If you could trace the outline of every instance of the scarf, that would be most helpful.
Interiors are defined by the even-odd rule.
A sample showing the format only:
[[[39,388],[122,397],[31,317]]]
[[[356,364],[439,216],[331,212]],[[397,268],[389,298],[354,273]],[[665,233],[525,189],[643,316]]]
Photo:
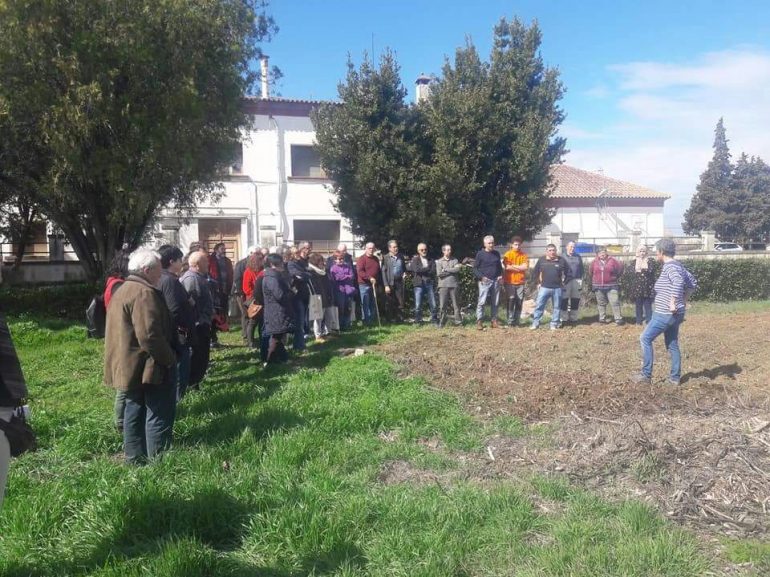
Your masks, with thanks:
[[[312,270],[317,274],[324,276],[326,275],[326,270],[322,268],[319,268],[310,263],[308,263],[308,267]]]
[[[648,268],[648,257],[640,258],[642,257],[636,257],[635,264],[635,272],[640,273],[645,272]]]

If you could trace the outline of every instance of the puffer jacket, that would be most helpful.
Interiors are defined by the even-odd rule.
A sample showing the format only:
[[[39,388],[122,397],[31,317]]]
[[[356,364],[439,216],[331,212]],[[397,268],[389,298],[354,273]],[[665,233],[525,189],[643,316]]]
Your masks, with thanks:
[[[275,269],[269,268],[265,270],[262,285],[264,304],[264,321],[266,333],[272,335],[285,334],[294,330],[294,316],[292,302],[293,294],[283,274]]]

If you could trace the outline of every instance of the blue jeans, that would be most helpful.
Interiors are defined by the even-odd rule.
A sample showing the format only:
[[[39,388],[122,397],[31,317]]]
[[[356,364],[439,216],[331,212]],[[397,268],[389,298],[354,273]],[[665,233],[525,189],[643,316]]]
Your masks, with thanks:
[[[499,299],[499,282],[496,280],[491,280],[486,283],[479,281],[478,286],[479,295],[478,298],[476,312],[476,317],[478,321],[483,321],[484,307],[488,299],[491,299],[491,320],[497,320]]]
[[[359,290],[361,297],[362,319],[365,325],[371,325],[375,316],[375,304],[374,300],[376,297],[373,288],[370,284],[359,284]]]
[[[293,349],[296,351],[300,351],[306,349],[305,337],[307,325],[307,305],[302,299],[297,297],[293,300],[295,328],[293,335]]]
[[[542,317],[546,306],[549,301],[553,300],[552,309],[552,315],[550,323],[552,327],[558,328],[561,323],[560,317],[561,309],[561,298],[562,290],[560,287],[554,288],[541,287],[538,290],[536,303],[536,307],[533,313],[533,326],[539,326]]]
[[[649,324],[652,317],[652,305],[653,299],[648,297],[640,298],[635,299],[636,324],[642,324],[643,321]]]
[[[139,464],[154,457],[171,446],[176,403],[176,385],[171,381],[170,374],[164,383],[160,385],[145,385],[126,391],[125,396],[124,431],[124,448],[125,458],[128,463]]]
[[[653,347],[653,341],[663,332],[666,347],[671,358],[670,380],[680,381],[681,367],[681,356],[678,341],[679,326],[684,320],[684,313],[668,314],[653,312],[651,319],[640,337],[643,360],[641,373],[649,379],[652,375],[654,358]]]
[[[420,323],[422,322],[422,303],[423,295],[426,295],[431,316],[431,322],[437,323],[437,312],[434,288],[432,283],[426,283],[422,286],[414,286],[415,304],[415,322]]]

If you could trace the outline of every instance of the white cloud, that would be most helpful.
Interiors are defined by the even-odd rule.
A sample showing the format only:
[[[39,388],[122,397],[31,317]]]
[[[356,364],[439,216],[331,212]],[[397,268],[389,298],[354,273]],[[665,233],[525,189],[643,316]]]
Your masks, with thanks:
[[[699,178],[712,154],[713,131],[719,117],[724,117],[731,152],[735,158],[743,151],[770,160],[770,138],[767,132],[770,125],[770,53],[759,49],[743,48],[704,54],[694,62],[681,64],[666,62],[636,62],[612,66],[609,70],[615,83],[617,121],[600,131],[597,126],[571,126],[566,135],[572,134],[567,146],[573,151],[567,157],[568,163],[587,169],[602,167],[608,176],[630,181],[671,194],[673,198],[666,205],[668,226],[678,226]],[[581,138],[581,131],[590,134],[590,138]],[[599,131],[605,139],[596,138]]]

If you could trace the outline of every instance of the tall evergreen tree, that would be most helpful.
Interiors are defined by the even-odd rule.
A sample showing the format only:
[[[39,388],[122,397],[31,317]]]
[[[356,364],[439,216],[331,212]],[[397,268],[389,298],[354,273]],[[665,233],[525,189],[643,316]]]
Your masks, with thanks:
[[[482,61],[475,47],[470,43],[456,51],[454,63],[445,62],[442,77],[433,88],[426,109],[431,137],[435,150],[433,162],[429,170],[431,195],[444,201],[448,218],[457,225],[456,245],[467,253],[480,246],[481,236],[491,233],[501,240],[515,233],[530,237],[549,223],[552,215],[544,203],[554,186],[549,168],[560,161],[565,149],[565,140],[557,136],[557,130],[565,115],[558,104],[564,92],[556,69],[546,67],[539,52],[542,35],[536,23],[528,27],[516,19],[509,21],[502,19],[494,29],[494,42],[489,62]]]
[[[723,231],[725,238],[731,238],[740,242],[759,241],[765,241],[770,240],[770,167],[760,157],[749,157],[744,152],[737,162],[732,176],[729,212],[725,221],[731,225],[730,230]]]
[[[551,220],[545,202],[552,187],[549,168],[560,161],[566,142],[555,134],[564,114],[557,104],[563,93],[557,70],[546,67],[538,53],[542,36],[536,24],[528,27],[517,21],[502,20],[494,29],[494,44],[489,62],[483,61],[472,43],[458,50],[453,64],[445,63],[442,77],[433,85],[429,99],[417,106],[407,106],[393,53],[387,52],[376,68],[366,59],[358,71],[350,62],[345,82],[339,85],[341,104],[322,106],[314,116],[318,146],[323,166],[334,183],[338,210],[353,222],[353,232],[381,244],[388,238],[398,238],[409,247],[422,240],[436,248],[443,242],[452,242],[458,254],[472,254],[480,245],[482,235],[492,233],[504,238],[515,232],[526,235],[535,233]]]
[[[715,137],[713,146],[714,154],[705,171],[701,176],[690,206],[684,215],[683,229],[686,234],[697,234],[702,230],[714,230],[729,227],[725,219],[730,206],[729,200],[733,168],[724,126],[723,118],[720,118],[715,129]],[[723,238],[731,238],[723,235],[719,235]]]

